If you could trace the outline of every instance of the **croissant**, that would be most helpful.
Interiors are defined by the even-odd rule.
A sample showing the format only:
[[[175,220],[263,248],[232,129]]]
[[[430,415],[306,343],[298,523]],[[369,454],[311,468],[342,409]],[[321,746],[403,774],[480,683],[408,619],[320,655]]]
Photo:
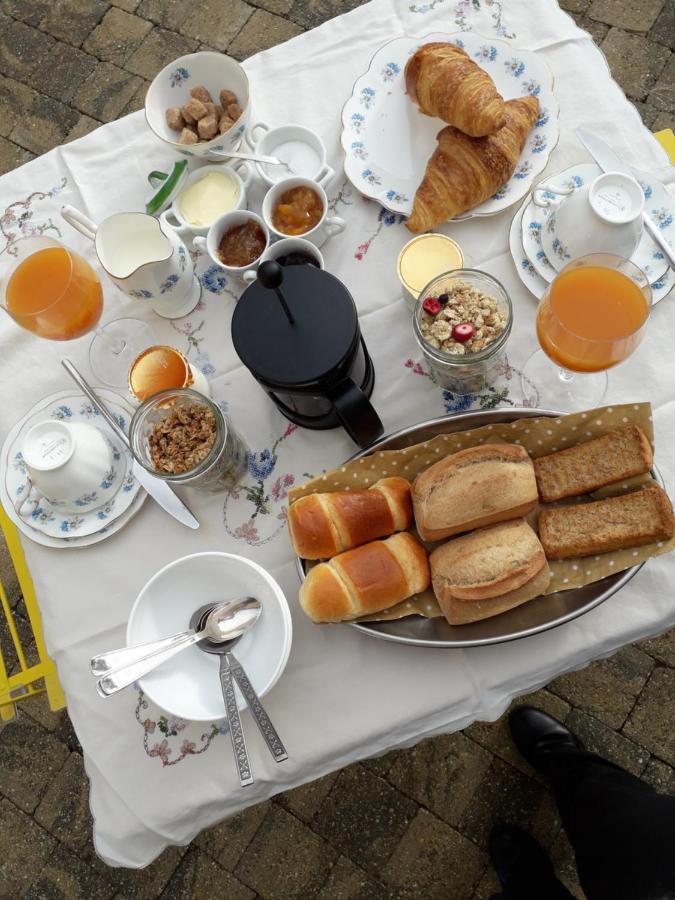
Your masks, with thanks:
[[[431,43],[421,46],[405,65],[406,92],[415,100],[423,113],[432,116],[436,116],[470,136],[477,137],[494,133],[505,124],[506,117],[504,100],[497,91],[491,77],[472,60],[464,51],[454,44],[446,43]]]
[[[424,177],[414,197],[412,213],[407,222],[408,229],[414,233],[422,233],[469,210],[492,196],[512,175],[527,138],[538,116],[539,104],[537,98],[529,96],[506,101],[506,124],[496,134],[480,138],[471,138],[452,126],[445,127],[438,135],[438,145],[427,165]]]

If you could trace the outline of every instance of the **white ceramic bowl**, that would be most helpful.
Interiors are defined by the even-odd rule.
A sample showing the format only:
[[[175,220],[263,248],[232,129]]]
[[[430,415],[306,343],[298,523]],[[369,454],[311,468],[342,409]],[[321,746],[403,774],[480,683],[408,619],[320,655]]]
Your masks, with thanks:
[[[266,225],[271,233],[277,238],[300,237],[319,247],[331,237],[345,230],[346,224],[342,218],[337,216],[328,216],[328,201],[324,188],[316,182],[304,177],[295,176],[287,178],[277,182],[267,191],[262,204],[262,215]],[[274,228],[272,219],[273,213],[282,195],[287,191],[297,187],[309,187],[318,195],[322,202],[323,212],[320,221],[311,229],[299,235],[289,235]]]
[[[256,625],[239,639],[232,651],[244,667],[258,695],[263,698],[279,679],[287,663],[292,641],[292,621],[286,598],[276,581],[260,566],[240,556],[219,552],[203,552],[178,559],[158,571],[143,588],[132,607],[127,628],[127,645],[131,645],[162,638],[187,629],[191,615],[200,606],[238,596],[254,596],[263,604],[263,611]],[[205,653],[194,644],[140,680],[140,685],[151,701],[171,714],[186,720],[209,722],[224,719],[225,711],[219,677],[219,656]],[[237,699],[240,710],[245,710],[246,704],[237,687]]]
[[[238,191],[237,201],[234,207],[226,212],[247,208],[247,189],[253,179],[254,175],[251,165],[243,161],[239,161],[232,165],[220,163],[201,166],[190,173],[180,191],[168,209],[161,213],[159,217],[161,222],[174,229],[184,239],[191,236],[207,234],[212,222],[202,226],[193,223],[185,219],[182,212],[181,203],[181,196],[190,186],[196,183],[207,174],[211,172],[227,175],[235,181]]]
[[[325,187],[336,173],[327,163],[327,156],[325,144],[316,132],[302,125],[289,124],[271,128],[267,123],[260,121],[253,124],[247,132],[246,138],[253,151],[259,154],[275,156],[290,164],[297,160],[294,174],[312,179]],[[269,186],[289,176],[289,172],[284,166],[256,163],[256,167],[260,176]]]
[[[195,247],[206,250],[214,264],[236,278],[244,278],[246,272],[256,269],[270,245],[270,234],[267,225],[259,215],[251,211],[245,210],[236,210],[225,214],[215,221],[209,229],[206,238],[199,236],[195,237],[193,242]],[[230,229],[244,224],[251,220],[255,221],[262,229],[265,236],[266,244],[263,253],[249,264],[241,267],[228,266],[222,262],[217,252],[221,240],[224,234]]]
[[[209,157],[211,150],[231,150],[238,146],[249,121],[251,107],[248,78],[240,64],[224,54],[206,51],[180,56],[161,70],[152,82],[147,92],[145,102],[145,114],[148,125],[157,137],[177,152],[187,156]],[[233,90],[238,99],[242,114],[229,131],[206,142],[188,145],[178,143],[179,133],[167,126],[165,114],[168,108],[184,105],[190,98],[190,90],[198,86],[206,86],[216,103],[221,89]]]

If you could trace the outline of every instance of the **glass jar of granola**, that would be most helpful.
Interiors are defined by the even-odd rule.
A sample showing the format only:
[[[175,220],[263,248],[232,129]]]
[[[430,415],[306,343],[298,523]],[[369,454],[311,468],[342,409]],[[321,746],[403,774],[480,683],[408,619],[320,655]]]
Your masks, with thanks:
[[[249,452],[247,446],[215,403],[197,392],[189,389],[169,389],[153,395],[136,410],[130,425],[129,437],[134,459],[150,473],[168,482],[193,487],[210,492],[218,492],[232,488],[246,472]]]
[[[486,273],[473,269],[456,269],[435,277],[420,294],[413,315],[413,326],[416,339],[430,368],[433,379],[441,387],[458,396],[479,392],[490,386],[496,379],[506,343],[512,327],[512,306],[508,294],[498,281]]]

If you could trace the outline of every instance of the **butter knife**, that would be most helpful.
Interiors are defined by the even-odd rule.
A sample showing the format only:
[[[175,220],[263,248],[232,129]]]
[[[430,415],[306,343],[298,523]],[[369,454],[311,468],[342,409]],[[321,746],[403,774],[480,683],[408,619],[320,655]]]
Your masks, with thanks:
[[[152,498],[167,512],[182,524],[196,530],[200,524],[187,507],[178,497],[167,483],[149,473],[134,459],[132,466],[133,475]],[[117,420],[69,359],[62,359],[61,364],[85,395],[99,412],[116,435],[126,446],[130,447],[129,439],[120,426]]]
[[[582,144],[604,172],[619,172],[634,178],[633,172],[605,141],[583,127],[576,128],[576,134]],[[664,253],[671,267],[675,268],[675,252],[660,231],[658,227],[647,213],[643,211],[643,219],[646,230]]]

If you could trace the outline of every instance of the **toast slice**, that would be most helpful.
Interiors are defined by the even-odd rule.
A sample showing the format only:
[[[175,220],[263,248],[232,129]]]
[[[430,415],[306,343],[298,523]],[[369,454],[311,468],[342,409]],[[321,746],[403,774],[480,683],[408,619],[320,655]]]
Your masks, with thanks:
[[[541,512],[538,522],[539,536],[548,559],[558,559],[582,557],[643,545],[670,539],[675,532],[675,518],[668,495],[657,485],[652,485],[643,489],[616,497],[579,505],[547,509]]]
[[[568,497],[588,493],[615,482],[648,472],[652,465],[652,451],[648,440],[640,428],[632,423],[602,436],[534,460],[535,475],[540,496],[544,502],[551,502]]]

